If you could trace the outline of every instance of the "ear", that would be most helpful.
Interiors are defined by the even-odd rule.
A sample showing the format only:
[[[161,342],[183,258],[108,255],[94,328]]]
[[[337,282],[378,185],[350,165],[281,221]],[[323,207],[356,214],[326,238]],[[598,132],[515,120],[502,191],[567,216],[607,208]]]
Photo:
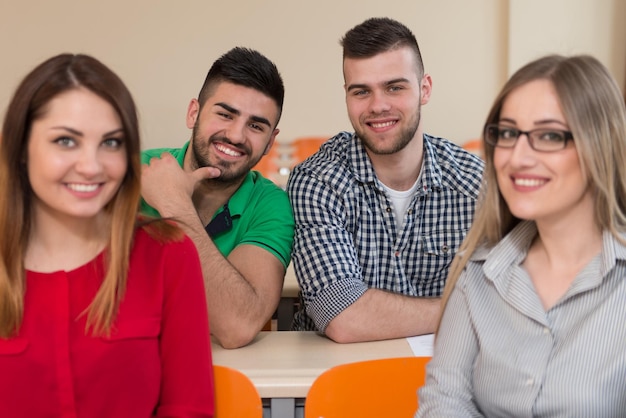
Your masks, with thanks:
[[[274,129],[273,133],[271,135],[268,143],[265,149],[263,154],[266,155],[268,154],[275,141],[276,137],[280,131],[279,129]]]
[[[430,99],[432,90],[432,79],[430,75],[429,74],[425,74],[422,78],[421,83],[420,81],[421,95],[421,104],[424,105],[428,103]]]
[[[189,129],[193,129],[198,118],[200,110],[200,105],[197,99],[193,98],[189,103],[186,118],[186,124]]]

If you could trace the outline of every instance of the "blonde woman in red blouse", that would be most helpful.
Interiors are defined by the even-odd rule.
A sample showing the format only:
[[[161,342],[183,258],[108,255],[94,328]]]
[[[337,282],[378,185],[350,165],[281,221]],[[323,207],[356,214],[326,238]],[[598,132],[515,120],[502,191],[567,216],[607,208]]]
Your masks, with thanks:
[[[129,91],[118,77],[97,59],[83,55],[60,54],[40,64],[21,82],[10,103],[4,120],[0,150],[0,417],[209,417],[213,415],[213,382],[207,310],[200,266],[195,246],[178,228],[163,221],[138,222],[136,217],[140,196],[140,147],[136,109]]]

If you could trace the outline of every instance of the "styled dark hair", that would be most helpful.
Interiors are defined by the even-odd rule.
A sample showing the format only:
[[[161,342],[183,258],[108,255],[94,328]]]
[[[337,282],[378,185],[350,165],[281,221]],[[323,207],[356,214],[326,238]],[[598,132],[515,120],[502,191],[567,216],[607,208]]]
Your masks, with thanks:
[[[282,78],[275,64],[259,52],[248,48],[235,47],[224,54],[214,62],[208,73],[198,96],[199,105],[201,108],[217,86],[222,82],[226,82],[254,89],[260,92],[274,100],[279,110],[277,124],[282,112],[284,97],[284,86]]]
[[[349,30],[340,41],[340,44],[343,48],[343,58],[369,58],[381,53],[398,49],[404,47],[408,47],[412,49],[415,54],[418,73],[420,77],[424,75],[424,67],[421,53],[416,38],[409,28],[397,21],[386,17],[380,18],[372,18],[368,19]]]
[[[127,158],[127,171],[118,191],[104,209],[111,214],[111,226],[106,258],[108,264],[104,281],[87,311],[87,325],[97,333],[109,331],[126,287],[128,262],[140,197],[140,140],[136,108],[130,93],[120,78],[97,59],[86,55],[62,54],[53,57],[38,65],[22,81],[10,101],[3,124],[0,145],[0,238],[0,337],[6,338],[19,329],[23,316],[25,284],[24,256],[32,226],[31,215],[32,192],[26,167],[28,142],[33,122],[45,115],[50,101],[64,92],[80,88],[89,90],[110,104],[119,116],[122,125]]]

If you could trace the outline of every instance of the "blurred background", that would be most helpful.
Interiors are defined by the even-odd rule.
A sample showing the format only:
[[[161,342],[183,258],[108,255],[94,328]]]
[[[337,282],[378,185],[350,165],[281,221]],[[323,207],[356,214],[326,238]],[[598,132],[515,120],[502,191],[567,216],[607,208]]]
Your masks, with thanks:
[[[212,62],[233,46],[244,46],[257,49],[276,63],[284,78],[286,89],[285,108],[280,125],[279,143],[288,144],[301,137],[329,137],[341,130],[351,130],[345,109],[339,40],[347,30],[369,17],[388,16],[401,21],[413,30],[420,44],[426,69],[433,79],[433,99],[423,109],[424,131],[462,144],[478,137],[486,114],[496,93],[508,76],[526,62],[546,53],[592,54],[608,66],[623,87],[626,80],[626,1],[618,0],[361,0],[346,1],[254,0],[234,2],[215,2],[204,0],[110,0],[106,1],[76,0],[0,0],[0,107],[3,117],[9,99],[21,78],[38,63],[51,56],[63,52],[88,53],[101,60],[119,74],[133,93],[140,112],[144,148],[180,145],[191,136],[185,125],[185,114],[190,99],[196,96]]]

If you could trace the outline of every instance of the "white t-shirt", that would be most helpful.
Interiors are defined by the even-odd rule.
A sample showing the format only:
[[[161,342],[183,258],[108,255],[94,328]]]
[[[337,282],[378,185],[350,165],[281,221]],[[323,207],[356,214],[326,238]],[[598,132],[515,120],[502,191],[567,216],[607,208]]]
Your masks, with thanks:
[[[421,179],[422,173],[420,169],[420,173],[414,184],[406,191],[400,191],[392,189],[381,183],[388,194],[392,203],[394,214],[396,221],[396,228],[398,232],[401,230],[404,222],[404,216],[415,192],[416,192]]]

